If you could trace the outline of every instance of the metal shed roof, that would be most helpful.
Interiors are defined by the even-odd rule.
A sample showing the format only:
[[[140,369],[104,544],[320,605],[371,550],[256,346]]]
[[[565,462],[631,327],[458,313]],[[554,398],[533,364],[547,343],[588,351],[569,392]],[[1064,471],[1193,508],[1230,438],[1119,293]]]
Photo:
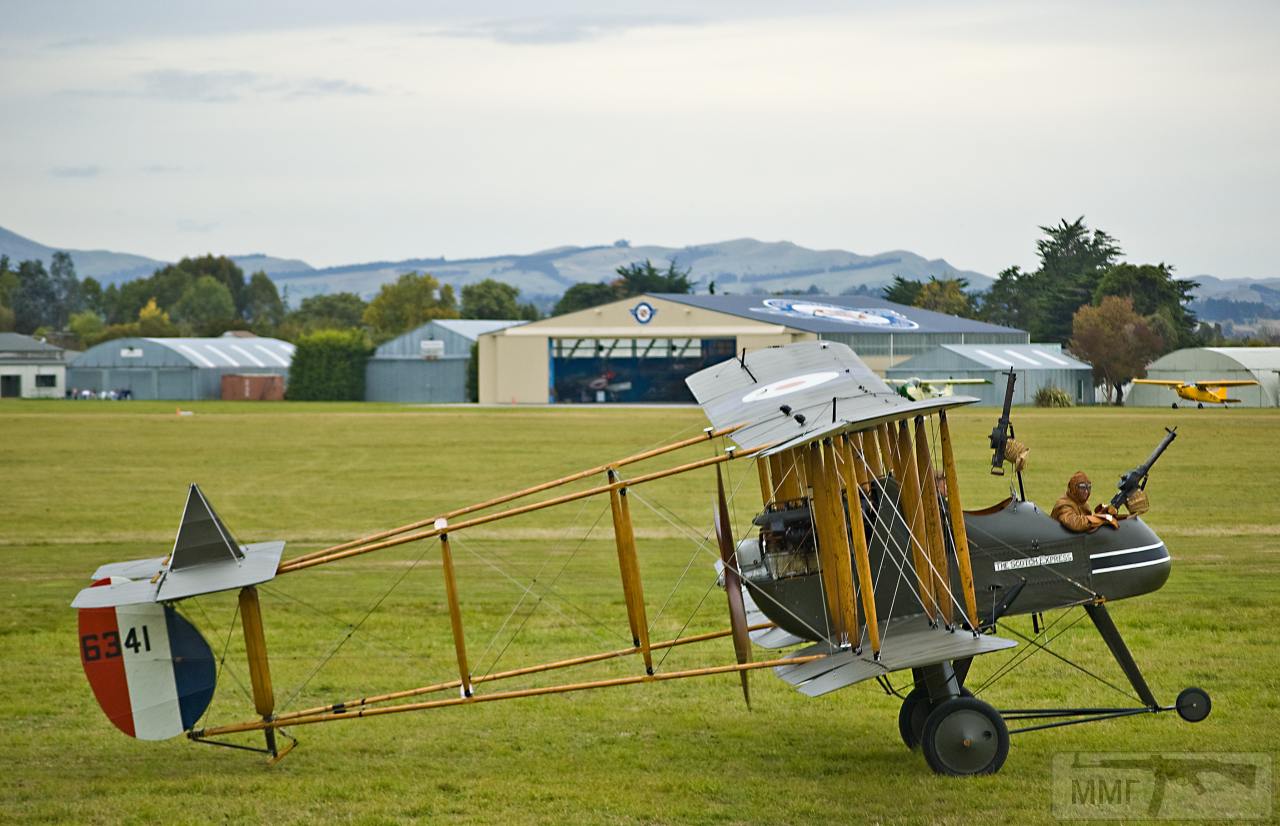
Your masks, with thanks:
[[[1249,370],[1275,370],[1280,369],[1280,347],[1210,347],[1202,349],[1230,358]]]
[[[1021,345],[939,345],[943,348],[982,366],[998,369],[1006,369],[1013,367],[1022,370],[1039,368],[1046,369],[1092,369],[1089,365],[1076,359],[1062,351],[1058,345],[1032,343]]]
[[[72,366],[81,368],[131,366],[143,367],[151,366],[150,361],[181,364],[202,369],[288,370],[294,351],[294,345],[278,339],[226,337],[216,338],[180,338],[129,338],[107,341],[88,349],[72,361]],[[169,355],[167,359],[155,354],[149,359],[144,344],[156,346]]]
[[[7,362],[26,361],[36,361],[40,362],[55,361],[62,361],[64,353],[63,349],[32,337],[12,332],[0,332],[0,359]]]
[[[876,333],[899,334],[932,333],[1025,333],[1016,329],[898,304],[877,297],[863,296],[811,296],[702,295],[655,293],[658,298],[759,321],[782,324],[789,328],[815,333]]]
[[[437,319],[426,323],[384,343],[376,349],[373,359],[417,359],[422,357],[421,342],[425,340],[445,341],[446,354],[453,356],[469,357],[471,346],[480,335],[526,323],[516,320]]]

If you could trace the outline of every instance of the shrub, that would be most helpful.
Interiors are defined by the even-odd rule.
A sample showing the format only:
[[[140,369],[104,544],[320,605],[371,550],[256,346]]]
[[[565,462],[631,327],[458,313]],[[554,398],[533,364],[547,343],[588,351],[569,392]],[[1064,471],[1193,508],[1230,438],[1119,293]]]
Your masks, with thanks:
[[[291,400],[364,400],[366,363],[373,351],[361,330],[322,330],[298,338],[290,370],[286,397]]]
[[[1072,400],[1069,394],[1062,389],[1051,385],[1046,385],[1037,390],[1034,399],[1035,407],[1059,408],[1072,407]]]

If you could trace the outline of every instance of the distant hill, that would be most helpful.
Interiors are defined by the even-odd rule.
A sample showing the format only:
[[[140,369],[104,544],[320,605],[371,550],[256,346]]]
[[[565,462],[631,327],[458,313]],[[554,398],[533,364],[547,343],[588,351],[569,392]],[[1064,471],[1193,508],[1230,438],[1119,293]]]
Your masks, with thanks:
[[[531,253],[455,260],[431,258],[363,264],[271,274],[278,284],[289,287],[291,297],[347,290],[367,296],[400,274],[412,270],[427,271],[457,288],[489,277],[514,284],[527,296],[558,296],[575,283],[608,280],[619,266],[647,259],[663,269],[673,259],[679,267],[688,268],[702,290],[714,281],[719,292],[802,292],[813,286],[826,293],[836,294],[863,286],[876,287],[891,281],[894,275],[923,280],[930,276],[968,278],[973,289],[985,289],[993,279],[981,273],[960,270],[941,259],[927,259],[914,253],[899,250],[868,256],[842,250],[813,250],[787,242],[763,242],[750,238],[683,247],[614,245],[585,247],[567,246]]]
[[[624,242],[590,247],[563,246],[537,252],[465,259],[423,258],[355,264],[316,269],[299,259],[279,258],[258,253],[231,256],[247,274],[263,270],[282,288],[288,287],[292,301],[314,294],[348,291],[371,297],[381,286],[407,271],[427,271],[456,288],[492,277],[518,286],[526,297],[555,298],[575,283],[608,280],[619,266],[646,259],[663,268],[671,261],[691,269],[694,280],[704,289],[713,281],[720,292],[802,292],[816,286],[822,292],[835,294],[863,287],[877,287],[891,281],[894,275],[923,280],[930,276],[967,278],[975,291],[987,288],[992,280],[984,274],[958,269],[942,259],[927,259],[909,251],[897,250],[868,256],[842,250],[812,250],[792,243],[741,239],[686,247],[632,246]],[[169,262],[117,252],[69,249],[81,277],[93,276],[105,285],[145,276]],[[39,257],[47,263],[56,249],[0,228],[0,252],[17,261]]]

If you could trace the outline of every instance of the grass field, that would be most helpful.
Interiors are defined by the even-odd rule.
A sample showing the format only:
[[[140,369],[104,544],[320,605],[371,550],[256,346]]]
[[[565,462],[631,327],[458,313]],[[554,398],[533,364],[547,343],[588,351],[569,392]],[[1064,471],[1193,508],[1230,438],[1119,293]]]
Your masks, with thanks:
[[[198,481],[240,542],[286,538],[289,556],[557,476],[699,431],[705,423],[696,409],[461,409],[358,405],[191,403],[188,418],[162,403],[0,403],[0,547],[6,570],[0,630],[0,819],[29,822],[205,821],[660,822],[1040,822],[1050,820],[1050,765],[1055,752],[1078,751],[1275,751],[1280,737],[1280,663],[1270,613],[1280,601],[1280,414],[1247,410],[1017,410],[1017,434],[1033,448],[1027,496],[1048,506],[1077,468],[1090,472],[1101,495],[1121,472],[1145,458],[1168,424],[1179,424],[1179,437],[1155,471],[1148,520],[1175,554],[1173,575],[1162,591],[1113,606],[1113,615],[1162,702],[1186,685],[1201,685],[1214,696],[1213,715],[1195,727],[1166,715],[1019,735],[999,776],[958,781],[936,777],[896,736],[897,701],[867,684],[811,701],[764,672],[752,675],[753,711],[745,711],[733,675],[298,728],[299,748],[273,769],[253,755],[186,742],[141,743],[117,733],[97,707],[80,668],[71,598],[100,563],[165,553],[171,543],[189,482]],[[420,543],[280,578],[263,589],[264,612],[279,710],[449,679],[455,667],[436,544]],[[628,645],[606,500],[592,499],[454,536],[467,633],[476,674]],[[704,470],[643,488],[634,512],[653,639],[725,627],[724,597],[710,586],[712,555],[687,537],[709,527],[712,475]],[[1114,704],[1115,692],[1040,654],[983,696],[997,705]],[[228,630],[235,598],[220,594],[182,604],[226,663],[207,724],[251,718],[242,645]],[[1007,483],[986,474],[984,450],[994,411],[965,409],[953,417],[965,504],[974,508],[1007,496]],[[1059,640],[1060,649],[1116,681],[1123,679],[1086,621]],[[670,653],[662,671],[731,661],[731,645],[722,640]],[[729,484],[741,485],[734,515],[740,536],[760,498],[750,466],[734,463]],[[638,673],[631,660],[551,675],[561,681]],[[996,668],[1003,654],[975,663],[975,680]],[[358,623],[360,627],[319,672],[313,670]],[[511,612],[529,582],[536,593]]]

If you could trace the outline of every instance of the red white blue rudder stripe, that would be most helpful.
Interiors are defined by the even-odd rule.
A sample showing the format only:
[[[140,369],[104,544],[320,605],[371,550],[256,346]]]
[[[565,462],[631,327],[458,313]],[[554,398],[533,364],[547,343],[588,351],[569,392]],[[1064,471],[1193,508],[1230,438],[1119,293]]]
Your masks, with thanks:
[[[149,603],[79,610],[80,656],[84,670],[99,704],[113,724],[129,735],[146,741],[171,738],[191,728],[203,714],[212,699],[216,681],[216,669],[211,649],[198,630],[170,605]]]

